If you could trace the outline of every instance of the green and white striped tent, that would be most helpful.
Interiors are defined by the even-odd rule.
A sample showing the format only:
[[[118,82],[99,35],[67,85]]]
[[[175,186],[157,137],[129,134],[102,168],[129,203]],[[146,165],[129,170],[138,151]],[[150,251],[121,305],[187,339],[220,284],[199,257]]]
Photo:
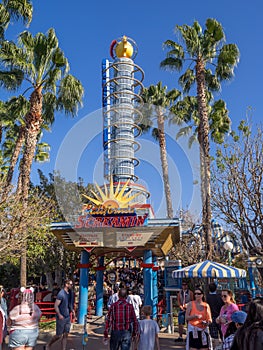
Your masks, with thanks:
[[[207,260],[196,264],[177,270],[172,271],[172,278],[190,278],[197,277],[202,278],[206,277],[215,278],[241,278],[246,277],[246,271],[232,266],[223,265],[223,264]]]

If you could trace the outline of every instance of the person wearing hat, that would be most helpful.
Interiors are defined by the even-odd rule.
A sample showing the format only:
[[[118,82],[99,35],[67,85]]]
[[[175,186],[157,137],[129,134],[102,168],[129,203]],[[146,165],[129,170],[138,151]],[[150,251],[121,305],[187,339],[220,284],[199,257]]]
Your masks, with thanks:
[[[9,313],[7,321],[7,325],[9,328],[9,348],[13,350],[19,350],[23,349],[32,350],[36,346],[39,330],[39,321],[42,314],[40,309],[34,302],[34,290],[32,287],[30,288],[21,287],[20,291],[21,303],[13,308]]]
[[[183,281],[182,284],[182,288],[179,292],[177,296],[178,305],[180,309],[178,315],[178,325],[179,337],[174,341],[178,342],[182,342],[183,340],[183,335],[185,320],[185,316],[186,312],[187,304],[194,299],[193,292],[189,290],[188,284],[187,281]]]
[[[250,302],[248,308],[247,312],[247,316],[243,325],[239,327],[235,335],[232,346],[231,345],[231,350],[263,350],[263,297],[257,297]]]
[[[231,346],[232,346],[236,331],[239,328],[244,324],[247,316],[247,313],[243,311],[235,311],[231,316],[231,321],[229,324],[227,328],[225,339],[222,346],[222,350],[230,350]]]

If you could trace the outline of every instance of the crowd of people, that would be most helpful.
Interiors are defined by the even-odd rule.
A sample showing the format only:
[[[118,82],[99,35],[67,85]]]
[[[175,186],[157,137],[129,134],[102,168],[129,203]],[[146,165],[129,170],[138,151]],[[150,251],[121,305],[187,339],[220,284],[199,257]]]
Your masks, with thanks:
[[[248,303],[246,311],[240,310],[235,301],[233,292],[228,289],[217,291],[217,286],[214,282],[209,284],[207,294],[199,284],[190,290],[188,281],[182,281],[182,287],[177,296],[178,308],[178,326],[179,336],[176,340],[184,343],[186,350],[263,350],[263,298],[257,298]],[[107,343],[110,335],[110,350],[130,350],[132,342],[137,350],[141,350],[147,348],[147,350],[160,349],[158,334],[160,330],[157,321],[152,319],[152,305],[144,305],[143,294],[143,277],[139,269],[122,268],[104,275],[104,287],[105,291],[104,304],[106,318],[104,336],[104,342]],[[33,288],[20,288],[17,304],[8,310],[5,289],[0,285],[0,350],[2,350],[2,344],[8,332],[9,348],[15,350],[25,349],[29,350],[34,348],[38,337],[39,322],[41,315],[41,311],[34,301],[36,295]],[[76,306],[72,280],[66,279],[61,289],[55,282],[50,296],[56,313],[56,333],[45,346],[44,350],[52,350],[52,345],[60,341],[62,350],[66,350],[66,346],[71,323],[74,316]],[[95,280],[91,278],[94,295],[96,295],[96,285]],[[185,325],[187,325],[185,338],[184,338]],[[92,293],[92,288],[89,287],[89,293]]]
[[[251,301],[248,305],[247,312],[240,310],[235,301],[232,290],[225,289],[221,290],[219,295],[217,292],[217,287],[215,283],[209,283],[209,292],[206,296],[201,286],[196,286],[192,295],[185,280],[182,285],[182,289],[178,294],[178,305],[180,309],[178,314],[179,334],[179,338],[175,341],[186,341],[186,350],[196,350],[200,349],[205,350],[259,350],[263,349],[263,298],[257,298]],[[183,339],[183,328],[186,321],[187,323],[186,339]]]

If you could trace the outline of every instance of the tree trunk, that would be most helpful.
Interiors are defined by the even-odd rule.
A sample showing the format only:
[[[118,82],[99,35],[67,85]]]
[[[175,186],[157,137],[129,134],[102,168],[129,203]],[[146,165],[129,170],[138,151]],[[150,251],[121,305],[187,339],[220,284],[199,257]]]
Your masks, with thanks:
[[[62,269],[58,266],[55,271],[55,282],[60,286],[62,286]]]
[[[202,222],[205,234],[206,242],[206,258],[211,260],[212,254],[212,234],[211,221],[212,217],[211,208],[211,185],[210,180],[211,176],[210,171],[210,153],[209,130],[209,126],[206,95],[205,74],[204,64],[202,60],[198,60],[196,66],[197,88],[198,111],[199,115],[200,122],[199,127],[199,138],[200,146],[202,150],[204,159],[204,170],[203,168],[204,180],[203,178],[205,195],[202,213]]]
[[[21,180],[21,192],[18,193],[20,198],[21,199],[24,212],[26,213],[27,208],[28,204],[28,199],[30,180],[30,174],[32,165],[34,158],[37,143],[37,139],[41,129],[42,119],[42,103],[43,97],[41,88],[34,90],[30,97],[30,108],[29,112],[25,116],[26,125],[25,134],[25,145],[24,150],[23,157],[21,161],[21,166],[19,174],[19,180]],[[26,280],[26,264],[22,265],[21,263],[21,280]],[[27,227],[25,223],[22,223],[21,228],[22,232],[27,232]],[[25,244],[26,246],[26,239]],[[25,254],[26,257],[26,251]]]
[[[200,179],[201,183],[200,184],[201,194],[201,198],[202,208],[204,207],[205,203],[206,194],[205,187],[205,181],[204,168],[205,170],[204,156],[203,151],[201,145],[201,141],[199,140],[200,159]],[[199,139],[199,137],[197,138]]]
[[[53,285],[54,281],[52,276],[52,272],[47,272],[45,273],[46,277],[46,282],[49,290],[52,290]]]
[[[22,287],[26,287],[27,285],[27,242],[28,241],[24,240],[21,251],[20,264],[20,286]]]
[[[19,155],[25,139],[25,128],[22,126],[20,126],[19,131],[18,137],[16,141],[15,147],[11,158],[7,176],[6,179],[3,193],[2,198],[2,200],[5,200],[10,190],[11,184],[13,178],[14,170],[18,160]]]
[[[173,218],[173,211],[171,195],[169,179],[168,164],[167,158],[166,143],[164,128],[164,118],[162,112],[161,107],[157,107],[157,112],[158,116],[157,118],[158,128],[159,138],[158,136],[159,141],[160,155],[162,168],[164,185],[165,197],[166,197],[167,217],[169,218]]]

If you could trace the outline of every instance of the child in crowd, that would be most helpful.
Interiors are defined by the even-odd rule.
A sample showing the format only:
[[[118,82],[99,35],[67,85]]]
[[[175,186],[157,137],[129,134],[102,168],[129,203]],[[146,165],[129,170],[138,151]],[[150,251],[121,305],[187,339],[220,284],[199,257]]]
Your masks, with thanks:
[[[232,323],[231,321],[228,325],[228,327],[225,335],[225,339],[222,346],[222,350],[230,350],[230,349],[232,345],[235,334],[238,328],[239,328],[243,325],[245,321],[247,316],[246,312],[242,311],[235,311],[231,316]]]
[[[157,350],[160,350],[159,340],[158,336],[159,330],[160,332],[157,322],[151,319],[152,310],[152,306],[143,306],[141,312],[144,319],[139,321],[139,335],[138,350],[154,350],[156,345]]]

